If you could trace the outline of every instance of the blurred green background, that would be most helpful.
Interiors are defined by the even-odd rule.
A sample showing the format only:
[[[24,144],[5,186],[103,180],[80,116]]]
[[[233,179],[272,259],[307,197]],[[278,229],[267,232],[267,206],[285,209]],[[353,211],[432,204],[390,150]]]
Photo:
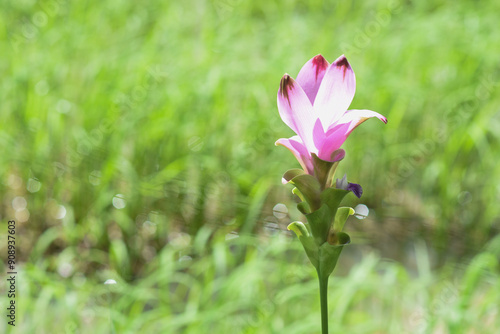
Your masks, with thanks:
[[[366,220],[349,219],[347,230],[354,242],[345,249],[330,284],[331,331],[358,333],[494,333],[500,326],[500,218],[500,166],[497,162],[500,151],[500,32],[498,28],[499,2],[449,1],[245,1],[241,0],[137,2],[115,1],[22,0],[2,3],[0,33],[0,200],[2,272],[6,272],[6,224],[11,218],[17,222],[18,315],[15,333],[318,333],[320,316],[315,273],[296,239],[285,228],[291,220],[304,220],[296,209],[290,186],[280,184],[282,172],[299,165],[285,148],[273,146],[276,139],[293,135],[278,116],[276,94],[281,76],[286,72],[295,77],[306,60],[321,52],[330,62],[345,53],[357,75],[357,92],[351,108],[377,110],[389,119],[387,126],[372,119],[356,129],[344,146],[348,154],[339,167],[338,176],[348,172],[349,180],[364,185],[362,200],[350,196],[347,205],[367,204],[371,212]],[[9,303],[2,278],[0,305]],[[0,332],[9,332],[5,317],[0,324]],[[107,278],[117,280],[117,285],[102,285]]]

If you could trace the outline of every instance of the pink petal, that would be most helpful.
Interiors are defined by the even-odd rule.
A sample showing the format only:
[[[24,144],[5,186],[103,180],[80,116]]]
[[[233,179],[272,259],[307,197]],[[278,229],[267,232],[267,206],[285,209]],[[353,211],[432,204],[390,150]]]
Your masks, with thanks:
[[[329,65],[328,61],[321,55],[318,55],[308,61],[302,68],[297,76],[296,81],[302,88],[310,100],[311,104],[314,104],[315,99],[322,80]]]
[[[356,82],[354,73],[350,65],[344,55],[343,55],[330,65],[325,74],[318,91],[314,104],[315,111],[325,126],[332,124],[342,116],[348,108],[352,101],[355,93]]]
[[[294,136],[288,139],[282,138],[276,141],[275,145],[280,145],[285,147],[289,149],[294,155],[299,162],[303,169],[309,174],[313,174],[314,169],[309,152],[298,136]]]
[[[338,120],[338,124],[350,124],[346,131],[347,136],[359,125],[368,119],[374,117],[376,117],[385,123],[387,123],[387,118],[382,115],[376,112],[369,110],[349,110]]]
[[[298,84],[287,74],[285,74],[281,81],[277,97],[278,107],[280,115],[285,124],[286,124],[301,138],[301,142],[310,150],[314,150],[313,137],[313,131],[314,123],[317,117],[314,117],[312,105],[308,97],[299,84]]]
[[[348,110],[340,119],[337,123],[332,124],[326,132],[322,147],[318,149],[320,150],[318,155],[321,159],[331,161],[331,154],[341,146],[355,128],[369,118],[373,117],[377,117],[385,123],[387,123],[387,119],[379,113],[368,110]]]
[[[323,125],[322,124],[320,119],[318,118],[315,123],[314,125],[313,132],[313,141],[315,146],[317,150],[316,151],[310,153],[314,153],[318,154],[318,150],[321,149],[326,138],[326,136]]]
[[[318,157],[323,160],[328,161],[333,161],[335,157],[332,157],[332,153],[339,149],[343,143],[344,143],[348,136],[347,130],[348,130],[350,124],[340,124],[333,127],[326,132],[323,144],[319,151]]]
[[[331,162],[335,162],[343,160],[345,157],[345,150],[341,149],[337,149],[337,150],[333,152],[330,156],[331,159],[330,160]]]

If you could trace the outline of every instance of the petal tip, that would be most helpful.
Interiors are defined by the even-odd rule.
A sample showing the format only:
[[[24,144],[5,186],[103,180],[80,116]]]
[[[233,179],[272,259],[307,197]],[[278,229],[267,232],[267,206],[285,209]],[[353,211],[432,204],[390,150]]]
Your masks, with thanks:
[[[329,65],[328,61],[320,54],[318,54],[312,59],[312,63],[313,65],[316,69],[316,79],[321,71],[327,70],[326,69]]]
[[[338,70],[342,72],[344,81],[346,78],[347,71],[352,72],[352,68],[351,68],[350,64],[347,59],[344,55],[342,55],[333,62],[332,65],[333,66]]]
[[[350,68],[350,65],[345,55],[342,55],[334,62],[335,66],[339,67],[343,67]]]
[[[342,160],[345,158],[345,154],[346,154],[345,150],[341,149],[338,149],[333,152],[332,151],[331,158],[331,162],[337,162]]]
[[[375,114],[374,116],[378,118],[380,120],[385,124],[387,124],[388,121],[386,117],[380,114],[376,113]]]
[[[282,77],[280,84],[279,93],[283,98],[285,98],[290,104],[289,95],[289,91],[293,89],[294,84],[294,80],[290,75],[286,74]]]

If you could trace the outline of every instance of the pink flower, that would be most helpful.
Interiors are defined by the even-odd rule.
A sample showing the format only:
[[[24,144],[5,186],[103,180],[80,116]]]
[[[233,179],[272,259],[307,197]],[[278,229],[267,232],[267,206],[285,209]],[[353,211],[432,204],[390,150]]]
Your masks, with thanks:
[[[313,160],[311,154],[317,155],[320,159],[330,162],[341,160],[345,154],[340,148],[352,131],[359,125],[369,118],[376,117],[387,124],[387,119],[379,113],[369,110],[347,110],[353,99],[355,92],[355,75],[344,54],[331,64],[321,55],[317,55],[306,63],[299,72],[296,81],[287,74],[282,77],[278,93],[277,100],[279,112],[282,119],[297,135],[288,139],[284,138],[277,140],[275,144],[284,146],[292,152],[307,173],[313,175],[314,171]]]

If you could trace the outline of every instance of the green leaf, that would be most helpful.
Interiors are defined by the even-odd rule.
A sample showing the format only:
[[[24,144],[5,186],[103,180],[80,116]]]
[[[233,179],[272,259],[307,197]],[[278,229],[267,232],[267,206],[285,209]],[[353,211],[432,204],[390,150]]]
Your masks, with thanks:
[[[298,188],[296,187],[292,189],[292,193],[299,197],[301,201],[307,203],[305,198]]]
[[[314,168],[314,172],[322,188],[323,189],[331,187],[336,169],[341,159],[337,161],[333,162],[323,160],[319,158],[316,154],[312,153],[311,155],[312,157]],[[344,156],[340,153],[346,154],[342,149],[338,149],[332,153],[332,159],[339,156]]]
[[[343,198],[350,192],[342,189],[332,188],[327,188],[322,192],[320,196],[322,204],[328,207],[330,215],[329,219],[326,223],[328,224],[328,228],[326,230],[326,235],[324,241],[325,241],[329,238],[331,238],[330,234],[331,234],[330,230],[332,226],[336,217],[337,211],[340,204]]]
[[[327,204],[330,209],[331,209],[334,215],[335,215],[338,208],[340,204],[343,199],[349,192],[349,191],[341,189],[333,188],[327,188],[322,192],[320,196],[322,203],[323,203]]]
[[[314,211],[319,208],[320,204],[321,186],[316,178],[308,174],[303,174],[296,176],[290,180],[290,183],[294,184],[303,196],[310,206],[311,210]]]
[[[347,233],[343,232],[339,232],[338,235],[338,244],[341,245],[345,245],[350,244],[351,240],[349,235]]]
[[[306,215],[312,212],[311,211],[309,204],[306,202],[304,201],[297,204],[298,211],[299,210],[302,214]]]
[[[287,171],[283,174],[283,179],[284,179],[288,182],[289,182],[295,177],[299,175],[305,174],[305,172],[301,169],[291,169]]]
[[[349,207],[339,207],[337,211],[335,217],[333,228],[334,233],[338,233],[342,231],[346,221],[350,215],[354,215],[355,212],[353,208]]]
[[[330,245],[334,245],[336,246],[341,245],[345,245],[350,243],[350,237],[347,233],[343,232],[333,233],[335,232],[331,231],[327,241]]]
[[[287,227],[287,229],[293,231],[299,238],[302,236],[308,237],[311,235],[310,234],[307,228],[302,222],[298,221],[290,223]]]
[[[315,242],[313,237],[308,237],[300,236],[299,239],[308,257],[312,264],[316,269],[320,268],[319,257],[319,250],[318,246]]]
[[[319,265],[318,245],[315,243],[314,238],[310,236],[309,228],[301,222],[297,221],[289,224],[287,228],[295,232],[305,251],[309,259],[315,268],[318,269]]]
[[[318,245],[320,245],[327,241],[328,234],[333,220],[333,216],[331,211],[327,205],[323,204],[319,209],[311,213],[306,215],[307,220],[309,224],[314,239]]]
[[[333,271],[338,261],[340,255],[344,245],[331,245],[326,242],[319,248],[318,254],[319,252],[319,266],[318,275],[322,278],[327,278]]]

